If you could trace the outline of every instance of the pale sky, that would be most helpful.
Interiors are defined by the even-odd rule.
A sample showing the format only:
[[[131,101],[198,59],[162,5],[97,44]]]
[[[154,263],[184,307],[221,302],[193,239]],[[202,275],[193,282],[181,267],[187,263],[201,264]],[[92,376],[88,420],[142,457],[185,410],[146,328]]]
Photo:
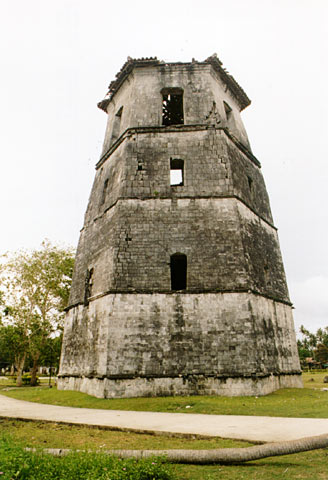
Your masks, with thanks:
[[[0,47],[1,75],[0,79],[1,220],[0,253],[21,248],[38,247],[45,237],[56,243],[76,246],[104,136],[106,115],[95,106],[104,97],[108,86],[129,55],[133,58],[155,56],[168,62],[202,60],[216,52],[224,65],[251,98],[252,103],[242,114],[254,154],[261,163],[279,236],[291,298],[295,306],[294,315],[297,330],[302,323],[312,331],[328,325],[328,277],[326,192],[328,188],[327,144],[328,76],[328,0],[181,0],[158,2],[151,0],[127,0],[120,2],[109,0],[0,0]]]

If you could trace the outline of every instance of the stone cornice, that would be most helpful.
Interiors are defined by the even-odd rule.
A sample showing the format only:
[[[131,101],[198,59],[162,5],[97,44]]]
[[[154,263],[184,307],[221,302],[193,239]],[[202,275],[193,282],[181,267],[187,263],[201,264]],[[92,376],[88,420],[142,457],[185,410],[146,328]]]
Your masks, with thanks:
[[[240,105],[241,110],[245,109],[251,102],[247,95],[241,87],[222,65],[222,63],[219,59],[215,53],[202,62],[194,60],[191,62],[178,62],[168,63],[159,60],[155,57],[133,59],[129,57],[121,69],[116,75],[116,78],[109,84],[108,91],[104,99],[98,103],[98,107],[107,113],[107,107],[118,90],[134,68],[157,67],[176,67],[193,68],[196,66],[204,66],[211,65],[213,69],[227,86]]]
[[[246,379],[246,378],[255,379],[265,378],[273,376],[281,376],[302,375],[302,370],[280,370],[278,371],[268,372],[264,373],[260,372],[256,372],[240,374],[234,372],[221,374],[222,373],[210,372],[197,372],[189,374],[177,374],[175,375],[169,374],[109,374],[105,375],[93,374],[86,375],[70,373],[59,373],[56,377],[63,378],[87,378],[101,380],[109,379],[110,380],[118,380],[144,378],[148,379],[163,378],[181,378],[188,379],[200,377],[223,379],[235,378]]]
[[[89,298],[89,302],[91,302],[108,295],[125,294],[134,295],[138,295],[142,294],[147,295],[154,295],[158,294],[167,295],[188,295],[211,294],[236,294],[245,293],[263,297],[270,300],[275,302],[284,304],[293,308],[293,304],[289,300],[285,300],[277,297],[262,293],[256,290],[252,289],[243,288],[231,290],[223,289],[202,289],[174,291],[170,290],[160,289],[162,290],[142,289],[127,288],[125,289],[111,289],[105,292],[100,293]],[[76,307],[85,305],[83,301],[81,301],[70,305],[64,309],[66,312]]]
[[[215,199],[235,199],[239,201],[244,205],[251,211],[260,219],[273,229],[277,231],[277,227],[267,219],[261,215],[251,206],[243,199],[237,195],[233,194],[229,195],[225,194],[221,195],[190,195],[172,196],[167,195],[149,196],[121,196],[115,199],[115,201],[106,208],[101,214],[96,217],[92,219],[92,221],[82,227],[80,231],[81,232],[91,223],[93,223],[99,220],[105,214],[111,209],[116,206],[119,201],[134,200],[146,201],[149,200],[172,200],[172,198],[179,200],[191,199],[200,200],[206,199],[210,200]]]
[[[257,167],[261,168],[261,164],[255,156],[234,136],[231,133],[228,128],[213,125],[203,124],[194,124],[190,125],[162,126],[155,126],[133,127],[126,129],[102,156],[95,166],[98,170],[119,146],[124,140],[134,134],[161,133],[176,133],[197,131],[216,130],[224,131],[226,135],[244,155],[246,155]]]

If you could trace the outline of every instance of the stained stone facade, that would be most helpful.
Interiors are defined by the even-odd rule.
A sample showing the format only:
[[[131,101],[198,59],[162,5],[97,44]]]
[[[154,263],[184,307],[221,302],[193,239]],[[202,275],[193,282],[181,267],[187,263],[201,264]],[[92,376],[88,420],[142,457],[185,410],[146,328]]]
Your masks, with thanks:
[[[300,370],[290,303],[276,229],[273,222],[260,164],[252,153],[240,113],[251,101],[215,55],[202,62],[166,63],[151,59],[128,60],[109,87],[109,93],[99,105],[109,116],[102,155],[96,167],[96,174],[80,238],[65,329],[58,388],[83,391],[101,398],[185,394],[262,395],[282,387],[301,387]]]

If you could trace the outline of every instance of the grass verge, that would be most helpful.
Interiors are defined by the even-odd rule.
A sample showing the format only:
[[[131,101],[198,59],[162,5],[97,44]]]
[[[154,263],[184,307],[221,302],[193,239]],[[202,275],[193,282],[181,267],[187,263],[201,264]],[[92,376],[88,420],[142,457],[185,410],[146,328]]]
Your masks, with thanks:
[[[185,413],[196,413],[230,415],[247,415],[313,418],[328,418],[328,391],[320,390],[328,385],[322,382],[326,373],[307,373],[303,375],[304,389],[282,389],[268,395],[259,397],[234,397],[204,396],[141,398],[113,399],[99,399],[79,392],[65,391],[59,391],[55,388],[39,387],[24,387],[7,390],[0,390],[2,394],[18,399],[48,404],[77,407],[104,409]]]
[[[173,465],[171,470],[168,465],[160,464],[171,477],[162,477],[153,470],[154,477],[144,476],[136,476],[133,464],[128,477],[123,463],[119,460],[117,474],[105,476],[109,471],[102,456],[71,456],[69,460],[56,459],[54,465],[48,468],[48,464],[52,459],[48,460],[46,464],[47,471],[39,476],[37,468],[42,472],[43,467],[38,460],[27,461],[25,456],[21,456],[21,449],[17,449],[16,445],[33,447],[86,449],[90,450],[118,448],[147,449],[192,448],[196,449],[211,448],[241,447],[250,445],[249,443],[215,438],[177,438],[164,435],[159,436],[109,431],[96,428],[64,425],[52,423],[36,422],[26,422],[1,419],[0,428],[6,438],[11,438],[10,443],[7,442],[7,450],[3,450],[0,454],[0,470],[5,476],[0,475],[1,479],[7,480],[16,479],[37,480],[78,479],[91,480],[96,478],[118,480],[122,479],[137,480],[173,479],[184,480],[238,480],[242,479],[263,480],[285,479],[290,480],[328,480],[328,449],[319,450],[292,455],[265,459],[240,465],[212,465],[208,466],[188,465]],[[81,463],[81,469],[76,469],[76,463]],[[10,470],[11,464],[10,459],[16,467]],[[55,477],[57,469],[60,475]],[[117,476],[125,473],[125,477]],[[14,475],[19,472],[18,476]]]
[[[74,452],[64,457],[60,458],[45,454],[41,452],[26,452],[22,446],[16,444],[8,437],[2,437],[0,440],[0,460],[1,478],[5,480],[21,479],[28,480],[76,480],[108,480],[112,479],[119,480],[131,479],[136,480],[173,480],[176,478],[170,465],[166,464],[164,459],[156,458],[138,461],[131,459],[123,460],[100,453],[90,452]]]

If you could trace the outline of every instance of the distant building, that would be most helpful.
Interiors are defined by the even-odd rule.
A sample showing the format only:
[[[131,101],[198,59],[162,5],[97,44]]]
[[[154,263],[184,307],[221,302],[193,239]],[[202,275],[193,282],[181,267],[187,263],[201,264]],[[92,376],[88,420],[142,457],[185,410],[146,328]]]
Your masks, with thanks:
[[[252,153],[240,113],[250,102],[246,94],[214,54],[203,62],[165,63],[154,58],[128,59],[110,86],[106,97],[98,106],[109,115],[102,156],[96,166],[96,174],[80,238],[65,329],[58,388],[82,391],[100,397],[122,397],[197,394],[216,395],[262,395],[282,387],[301,387],[300,368],[290,303],[279,245],[259,162]]]

